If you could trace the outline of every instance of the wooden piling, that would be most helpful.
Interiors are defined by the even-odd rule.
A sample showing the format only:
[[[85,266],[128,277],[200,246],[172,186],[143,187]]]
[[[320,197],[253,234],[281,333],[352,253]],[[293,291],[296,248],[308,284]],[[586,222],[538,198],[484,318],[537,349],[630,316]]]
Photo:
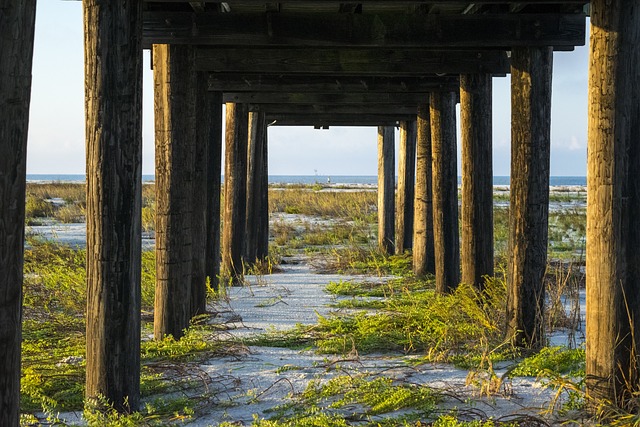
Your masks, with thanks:
[[[440,293],[448,293],[459,285],[460,269],[457,182],[456,120],[454,94],[450,92],[431,93],[430,100],[430,109],[432,141],[433,216],[434,244],[435,259],[436,291]]]
[[[396,209],[398,214],[396,216],[396,253],[400,254],[413,247],[414,200],[416,156],[416,121],[402,121],[400,124],[400,138],[398,166],[398,189],[396,197]]]
[[[378,244],[381,251],[388,254],[394,253],[394,236],[395,228],[394,224],[395,214],[395,163],[394,128],[391,126],[378,126]]]
[[[22,322],[22,299],[25,208],[27,135],[28,131],[35,16],[35,0],[22,1],[0,0],[0,26],[5,33],[0,39],[0,109],[0,180],[0,365],[0,426],[18,426],[20,417],[20,393]]]
[[[86,398],[91,401],[101,395],[122,413],[139,410],[140,394],[140,337],[141,222],[142,106],[142,2],[125,0],[116,3],[106,0],[85,0],[83,4],[85,44],[85,76],[87,203],[87,251],[86,255],[87,285],[86,352]],[[13,201],[24,200],[16,197]]]
[[[416,164],[416,177],[414,207],[413,261],[413,268],[415,276],[422,279],[427,273],[435,273],[435,262],[433,232],[432,174],[431,130],[430,119],[430,112],[428,104],[418,105],[417,123]]]
[[[493,183],[492,160],[492,79],[491,74],[467,74],[460,77],[462,151],[462,248],[461,252],[462,282],[474,285],[478,288],[482,288],[485,276],[493,276],[494,270],[493,225]]]
[[[637,140],[640,133],[640,87],[637,80],[640,75],[640,61],[638,47],[640,40],[640,9],[637,2],[622,0],[607,1],[593,0],[591,4],[591,37],[590,50],[587,217],[587,247],[586,380],[587,395],[594,399],[604,399],[625,408],[635,401],[639,388],[638,362],[640,339],[635,336],[640,330],[640,225],[640,187],[637,174],[640,167],[640,148]]]
[[[193,66],[194,50],[191,46],[171,45],[153,45],[153,55],[155,102],[156,166],[156,288],[154,308],[154,333],[156,340],[172,334],[176,339],[182,336],[191,319],[192,253],[193,176],[196,116],[195,99],[196,73]]]
[[[264,140],[262,146],[262,170],[260,178],[261,185],[260,194],[261,200],[259,217],[260,221],[257,243],[257,258],[263,260],[267,258],[269,254],[268,245],[269,247],[269,203],[268,190],[269,186],[268,173],[268,128],[265,120],[263,135]]]
[[[511,80],[512,100],[512,135],[508,269],[507,328],[516,345],[536,348],[544,344],[544,308],[545,290],[543,280],[546,267],[548,235],[551,88],[552,68],[552,48],[513,48],[512,53],[512,76]]]
[[[235,283],[239,283],[243,275],[243,259],[245,232],[246,210],[247,145],[248,141],[248,110],[246,104],[226,103],[225,165],[224,188],[224,214],[221,275]]]
[[[246,221],[245,256],[246,262],[253,263],[258,260],[258,247],[263,220],[264,210],[262,204],[264,200],[262,196],[263,186],[263,176],[265,169],[264,165],[265,161],[263,157],[264,153],[265,136],[266,126],[264,113],[254,112],[250,112],[249,115],[247,173],[247,192]]]
[[[205,272],[213,289],[218,290],[219,284],[221,253],[220,255],[221,245],[220,217],[221,209],[221,173],[222,151],[222,92],[209,92],[210,99],[211,130],[207,147],[207,157],[208,161],[207,170],[207,208]]]

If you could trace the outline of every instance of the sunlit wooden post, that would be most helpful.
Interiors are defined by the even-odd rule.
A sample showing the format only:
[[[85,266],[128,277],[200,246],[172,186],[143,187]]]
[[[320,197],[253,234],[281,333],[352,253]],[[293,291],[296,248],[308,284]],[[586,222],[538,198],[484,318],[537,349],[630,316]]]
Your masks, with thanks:
[[[22,328],[22,298],[24,237],[26,174],[26,154],[31,86],[31,76],[34,36],[35,0],[17,2],[9,0],[0,0],[0,28],[12,29],[0,37],[0,112],[0,200],[0,385],[0,426],[19,426],[20,402],[20,380]]]
[[[90,400],[102,396],[112,403],[117,410],[125,412],[138,410],[140,399],[140,333],[141,226],[142,90],[142,2],[126,0],[115,3],[105,0],[87,0],[83,2],[85,37],[85,81],[87,188],[87,250],[86,397]]]
[[[392,126],[378,126],[378,243],[380,250],[391,255],[394,251],[394,236],[395,228],[394,224],[395,214],[395,162],[394,129]]]
[[[245,258],[247,262],[252,263],[258,259],[258,247],[263,221],[264,210],[262,204],[264,200],[262,196],[263,186],[263,176],[266,172],[265,164],[267,160],[263,158],[265,151],[263,146],[266,142],[265,131],[266,133],[265,113],[251,112],[249,114],[247,173],[247,195],[245,253]]]
[[[509,239],[507,322],[509,336],[513,337],[515,344],[535,348],[544,344],[544,324],[543,317],[545,293],[543,280],[546,267],[548,235],[549,182],[552,58],[552,48],[513,48],[512,53],[512,76],[511,80],[512,114],[512,134]]]
[[[245,232],[246,210],[247,145],[248,141],[248,110],[246,104],[226,103],[226,112],[225,161],[224,190],[224,213],[221,274],[235,283],[241,281],[243,274],[243,259]]]
[[[210,92],[210,99],[211,130],[207,147],[207,199],[206,246],[205,269],[206,275],[209,279],[212,287],[216,290],[218,289],[220,272],[220,260],[221,238],[220,223],[221,201],[221,172],[222,150],[222,122],[223,118],[222,107],[222,92]]]
[[[416,161],[416,177],[414,207],[413,263],[414,274],[420,278],[429,273],[435,273],[434,243],[433,236],[433,214],[432,191],[432,162],[431,139],[430,110],[428,104],[418,105],[417,126]]]
[[[155,101],[156,167],[156,288],[154,310],[154,333],[156,340],[170,334],[179,339],[191,320],[192,247],[193,180],[196,116],[195,99],[196,73],[194,67],[194,49],[188,46],[172,45],[153,45]]]
[[[480,289],[483,285],[483,276],[493,276],[494,268],[493,229],[493,184],[492,161],[492,83],[490,74],[469,74],[460,76],[462,148],[462,237],[461,259],[462,273],[462,282],[474,285]]]
[[[262,170],[260,178],[260,195],[261,199],[260,206],[260,212],[259,216],[260,220],[257,243],[257,253],[256,255],[258,259],[266,259],[269,254],[268,245],[269,247],[269,203],[268,188],[269,184],[268,175],[268,128],[265,120],[263,135],[264,140],[262,144]]]
[[[588,397],[604,399],[624,407],[639,389],[638,372],[640,340],[637,335],[640,330],[640,185],[637,174],[640,169],[640,146],[637,139],[640,134],[640,87],[638,83],[640,76],[640,8],[637,1],[619,0],[610,1],[592,0],[591,5],[591,29],[589,87],[589,111],[587,215],[587,248],[586,381]]]
[[[396,253],[401,254],[407,249],[411,249],[413,245],[414,202],[415,175],[416,155],[416,121],[402,121],[400,124],[400,140],[398,160],[398,189],[396,198]]]
[[[457,165],[455,100],[453,92],[433,92],[430,98],[430,107],[432,142],[433,215],[436,291],[442,293],[449,292],[459,285],[460,274],[460,251],[458,219]]]

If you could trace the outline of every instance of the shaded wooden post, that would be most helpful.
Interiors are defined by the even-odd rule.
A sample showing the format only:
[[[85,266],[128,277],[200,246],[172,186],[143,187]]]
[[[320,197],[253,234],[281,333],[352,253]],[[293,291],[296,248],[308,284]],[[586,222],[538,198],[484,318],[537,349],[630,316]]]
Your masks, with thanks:
[[[395,228],[394,224],[395,214],[395,163],[394,128],[391,126],[378,126],[378,244],[381,251],[390,255],[394,252],[394,236]]]
[[[264,165],[265,159],[263,158],[264,152],[265,136],[266,126],[264,113],[250,112],[248,116],[248,147],[247,170],[247,193],[245,245],[245,260],[250,263],[255,263],[258,259],[258,247],[259,235],[261,231],[263,210],[262,206],[263,200],[262,194],[263,188],[263,176],[265,169]]]
[[[494,270],[493,213],[492,133],[492,83],[490,74],[460,75],[462,149],[462,248],[461,252],[462,282],[474,285],[480,289],[483,285],[483,276],[493,276]]]
[[[433,217],[436,287],[436,291],[440,293],[449,292],[459,285],[460,268],[457,184],[457,169],[455,97],[452,92],[433,92],[430,97],[430,110],[432,143]]]
[[[25,208],[27,135],[28,131],[35,16],[35,0],[19,2],[0,0],[0,26],[5,32],[0,38],[0,109],[0,193],[0,383],[0,426],[19,426],[22,324],[22,299]]]
[[[591,0],[591,39],[590,48],[587,219],[587,244],[586,383],[588,396],[597,399],[604,399],[625,407],[639,390],[638,367],[640,319],[640,186],[637,173],[640,168],[640,148],[637,141],[640,130],[640,87],[637,80],[640,75],[640,9],[637,2],[622,0]]]
[[[118,411],[138,411],[140,399],[140,326],[142,142],[142,2],[125,0],[116,3],[106,0],[85,0],[83,4],[85,36],[85,82],[87,201],[87,245],[86,394],[88,401],[103,395]]]
[[[221,237],[220,225],[221,207],[221,172],[222,150],[222,92],[210,92],[210,110],[211,119],[210,123],[211,129],[207,146],[207,211],[205,272],[214,291],[219,289]]]
[[[431,127],[430,120],[430,110],[428,104],[420,104],[418,108],[417,120],[416,167],[416,177],[414,207],[413,263],[413,270],[416,277],[422,278],[429,273],[435,273],[435,261],[433,231],[432,175]]]
[[[413,243],[414,201],[415,175],[416,155],[416,121],[403,121],[400,125],[400,140],[398,166],[398,189],[396,199],[396,208],[398,213],[396,217],[396,253],[401,254],[407,249],[412,249]]]
[[[192,251],[193,175],[194,163],[196,102],[195,97],[196,75],[194,67],[194,50],[190,46],[168,45],[153,45],[153,56],[155,104],[156,168],[156,288],[154,308],[154,334],[157,340],[169,334],[179,339],[191,320]]]
[[[248,110],[245,104],[226,103],[225,161],[224,189],[224,215],[221,274],[225,279],[229,279],[234,283],[239,283],[243,275],[243,257],[245,233],[246,209],[247,146],[248,140]]]
[[[263,168],[260,179],[261,183],[260,195],[261,199],[260,210],[260,223],[257,242],[257,259],[266,259],[269,254],[268,248],[269,244],[269,204],[268,189],[269,185],[268,174],[268,128],[265,120],[263,135],[264,141],[262,145],[262,162]]]
[[[208,73],[198,72],[197,76],[195,96],[195,139],[193,176],[192,227],[192,259],[191,310],[190,317],[205,313],[207,292],[206,284],[207,242],[207,221],[209,202],[207,182],[207,175],[209,148],[211,142],[212,124],[212,101],[213,95],[208,90]]]
[[[546,267],[548,232],[551,85],[552,71],[552,48],[513,48],[512,53],[512,76],[511,80],[512,100],[512,136],[508,268],[507,329],[515,344],[535,348],[544,344],[544,325],[543,318],[545,291],[543,280]]]

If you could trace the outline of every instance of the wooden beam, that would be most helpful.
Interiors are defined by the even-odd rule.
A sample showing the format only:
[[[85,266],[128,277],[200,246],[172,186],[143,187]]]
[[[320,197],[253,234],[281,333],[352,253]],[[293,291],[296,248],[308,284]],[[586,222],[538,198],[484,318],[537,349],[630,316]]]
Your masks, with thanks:
[[[357,104],[361,105],[372,104],[381,108],[386,104],[393,104],[416,105],[429,97],[428,93],[318,93],[272,92],[261,92],[257,93],[243,92],[225,92],[222,99],[226,102],[232,102],[254,104],[273,104],[284,105],[289,104],[334,105]]]
[[[207,157],[208,161],[207,170],[207,222],[206,263],[205,267],[206,275],[209,279],[210,283],[214,290],[219,290],[221,237],[220,228],[221,194],[221,172],[222,150],[222,122],[223,118],[222,109],[222,94],[219,92],[211,92],[211,129],[210,138],[207,144],[208,148]]]
[[[20,426],[20,392],[22,325],[22,297],[24,253],[25,200],[26,184],[26,160],[34,37],[36,1],[32,0],[19,2],[0,0],[0,28],[9,29],[10,35],[4,34],[0,39],[0,74],[3,78],[0,87],[0,172],[0,426]],[[92,92],[96,87],[87,87]]]
[[[459,86],[459,79],[457,75],[421,77],[407,77],[403,78],[370,76],[350,77],[346,76],[338,77],[315,75],[302,76],[290,75],[256,75],[248,74],[244,75],[217,73],[211,73],[209,79],[209,89],[215,91],[238,92],[267,92],[322,93],[327,94],[386,93],[390,94],[401,93],[429,93],[435,91],[455,91]]]
[[[438,93],[432,95],[430,101],[430,111],[432,139],[432,157],[433,205],[433,218],[436,288],[437,293],[447,293],[453,291],[459,284],[460,270],[458,210],[457,173],[456,129],[455,97],[453,93]]]
[[[491,76],[483,74],[481,75],[462,75],[460,88],[461,104],[462,170],[462,213],[461,217],[462,245],[461,257],[462,271],[462,282],[475,285],[480,290],[484,285],[484,276],[492,277],[494,272],[493,205],[492,142],[492,85]]]
[[[579,14],[439,14],[389,13],[361,14],[312,12],[302,13],[287,12],[275,13],[220,13],[160,12],[149,11],[145,13],[144,36],[147,46],[156,43],[186,44],[221,46],[260,46],[351,47],[355,46],[441,48],[483,48],[506,49],[519,46],[557,46],[572,47],[585,44],[585,14]]]
[[[415,115],[370,114],[271,114],[267,114],[267,123],[279,126],[397,126],[401,120],[413,120]]]
[[[505,51],[457,50],[364,48],[314,48],[201,48],[197,49],[196,67],[200,71],[234,73],[315,75],[344,76],[385,76],[396,77],[413,76],[417,77],[432,74],[489,73],[507,73],[510,69]]]
[[[398,159],[398,185],[396,199],[396,244],[395,248],[396,254],[401,254],[406,250],[412,248],[413,236],[414,210],[415,169],[416,159],[416,120],[400,122],[400,141]]]
[[[118,411],[128,413],[139,410],[140,397],[141,269],[142,115],[142,46],[141,42],[142,2],[126,0],[114,4],[109,0],[85,0],[83,4],[85,36],[85,83],[87,186],[87,247],[86,260],[87,282],[86,357],[86,399],[95,402],[100,395]],[[12,74],[1,73],[6,78]],[[3,108],[3,118],[8,112]]]
[[[509,253],[507,283],[507,322],[508,334],[516,345],[536,348],[544,345],[544,314],[545,292],[544,279],[547,257],[548,233],[549,183],[552,59],[552,51],[547,48],[517,48],[512,51],[512,127],[511,178],[509,219]]]
[[[263,221],[262,215],[266,214],[262,205],[263,199],[261,195],[263,184],[264,163],[266,159],[263,158],[264,150],[266,126],[264,113],[250,112],[248,118],[248,128],[247,183],[247,196],[244,258],[249,263],[254,263],[258,261],[258,245],[259,235]],[[268,208],[266,212],[268,217]]]
[[[639,355],[640,339],[635,335],[640,329],[640,231],[638,220],[640,216],[640,189],[637,172],[640,167],[640,150],[637,136],[640,128],[639,89],[637,78],[640,72],[639,43],[640,10],[636,2],[593,0],[591,4],[591,30],[589,83],[587,245],[586,381],[588,400],[596,402],[607,401],[622,408],[629,408],[639,389]]]
[[[326,105],[264,104],[248,104],[249,111],[266,113],[270,115],[284,115],[288,114],[297,115],[322,116],[331,115],[338,117],[342,116],[367,115],[383,115],[388,117],[415,116],[417,113],[417,103],[410,105],[396,105],[392,104],[386,105],[367,104],[357,105]]]
[[[394,235],[395,231],[395,150],[394,137],[395,129],[391,126],[380,126],[378,129],[378,245],[381,251],[388,254],[394,254],[395,239]]]
[[[156,169],[156,288],[154,308],[154,337],[158,340],[170,335],[177,339],[183,335],[191,320],[192,247],[193,181],[192,172],[194,164],[196,113],[195,103],[196,74],[193,68],[193,49],[188,46],[155,45],[153,50],[155,99]]]
[[[269,185],[268,172],[268,130],[266,121],[266,117],[263,123],[264,129],[262,133],[264,140],[262,143],[262,170],[260,176],[260,193],[259,197],[261,198],[258,216],[260,220],[259,222],[256,247],[257,245],[257,259],[266,260],[269,254],[269,204],[268,189]]]

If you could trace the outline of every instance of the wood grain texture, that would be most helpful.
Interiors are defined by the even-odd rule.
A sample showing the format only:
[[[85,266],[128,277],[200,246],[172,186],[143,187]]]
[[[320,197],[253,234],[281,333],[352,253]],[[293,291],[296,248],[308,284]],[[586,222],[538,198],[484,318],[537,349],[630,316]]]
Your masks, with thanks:
[[[395,218],[395,159],[394,128],[390,126],[380,126],[378,129],[378,245],[381,251],[388,254],[394,253],[395,237],[394,238],[395,228],[394,222]]]
[[[269,186],[268,171],[268,129],[266,119],[264,125],[262,149],[262,168],[263,170],[260,177],[260,197],[261,197],[259,218],[260,218],[257,243],[257,252],[256,257],[259,259],[266,259],[269,254],[269,201],[268,190]]]
[[[402,121],[400,124],[400,141],[398,157],[398,186],[396,198],[396,253],[400,254],[413,247],[413,234],[414,212],[416,152],[416,121]]]
[[[140,2],[124,0],[115,4],[105,0],[88,0],[83,2],[85,45],[85,89],[87,184],[87,262],[86,377],[86,397],[91,400],[102,394],[118,411],[126,412],[138,410],[140,399],[140,332],[141,228],[142,89],[142,47],[141,42],[142,8]]]
[[[494,270],[493,225],[493,183],[492,160],[492,76],[485,74],[475,74],[473,75],[462,75],[460,88],[461,106],[462,168],[461,262],[462,270],[462,282],[474,285],[478,288],[482,288],[485,276],[493,276]]]
[[[248,136],[247,177],[247,198],[245,244],[244,252],[246,261],[252,263],[258,261],[258,243],[260,239],[259,235],[262,231],[263,215],[268,215],[268,207],[265,209],[262,205],[264,200],[262,196],[263,186],[263,175],[265,172],[264,161],[264,150],[266,126],[264,113],[258,113],[250,112],[248,122]]]
[[[430,110],[428,104],[421,104],[418,108],[417,122],[416,157],[416,177],[414,207],[413,263],[413,270],[416,277],[422,278],[429,274],[435,273],[435,262],[433,232],[432,170],[432,156]]]
[[[176,339],[182,336],[191,319],[191,295],[193,258],[192,254],[193,232],[192,228],[194,155],[196,136],[196,74],[193,67],[193,49],[188,46],[155,45],[153,51],[155,109],[156,159],[156,288],[154,308],[154,335],[157,340],[171,334]]]
[[[14,427],[19,425],[22,324],[22,299],[25,208],[27,135],[28,131],[35,16],[35,0],[17,2],[10,0],[0,0],[0,28],[7,29],[0,32],[0,109],[0,205],[0,425]]]
[[[552,56],[551,48],[517,48],[512,51],[512,133],[508,271],[507,280],[508,293],[507,304],[507,330],[516,345],[536,348],[544,344],[544,310],[545,290],[543,281],[546,268],[548,236],[549,183]]]
[[[637,1],[617,0],[613,1],[593,0],[591,4],[591,42],[590,46],[587,216],[587,252],[586,377],[587,393],[591,398],[606,399],[625,408],[639,389],[638,372],[639,341],[636,332],[640,330],[640,246],[640,187],[637,174],[640,167],[640,148],[637,143],[640,132],[640,84],[640,61],[638,47],[640,40],[640,8]]]
[[[211,92],[211,119],[210,123],[211,127],[210,138],[207,145],[208,154],[207,177],[207,203],[206,260],[205,271],[212,287],[218,291],[219,283],[221,255],[221,233],[220,229],[221,205],[221,174],[222,152],[222,94],[218,92]]]
[[[449,293],[458,286],[460,277],[460,251],[458,217],[457,168],[455,97],[453,93],[432,93],[430,99],[430,110],[432,143],[433,218],[435,271],[436,277],[436,293]]]

